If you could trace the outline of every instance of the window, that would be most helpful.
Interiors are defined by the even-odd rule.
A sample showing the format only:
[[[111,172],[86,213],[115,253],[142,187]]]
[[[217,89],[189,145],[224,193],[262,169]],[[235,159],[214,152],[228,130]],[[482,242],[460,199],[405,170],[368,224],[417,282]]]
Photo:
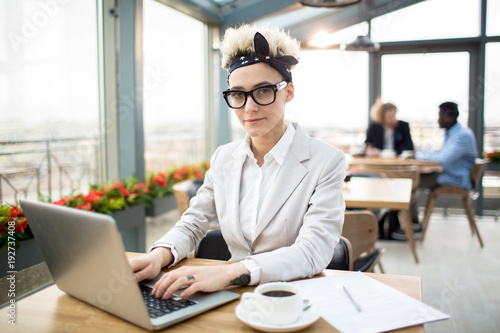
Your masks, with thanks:
[[[67,195],[73,190],[88,189],[88,184],[95,182],[98,177],[97,159],[99,124],[97,45],[97,17],[95,1],[44,1],[20,0],[0,2],[0,79],[2,119],[0,123],[0,140],[4,141],[0,158],[1,199],[8,202],[24,197],[37,198],[37,187],[44,196],[55,199],[60,195]],[[6,186],[9,181],[14,186]]]
[[[451,101],[458,103],[460,113],[458,121],[463,125],[467,127],[468,117],[469,93],[469,54],[464,52],[446,53],[387,55],[382,56],[382,102],[393,102],[398,108],[398,119],[409,122],[411,128],[413,141],[416,149],[438,149],[441,145],[443,137],[443,131],[439,129],[437,122],[439,106],[442,102]]]
[[[144,46],[144,118],[146,171],[160,171],[179,164],[200,162],[204,159],[205,111],[205,72],[204,61],[206,44],[204,40],[205,28],[204,24],[154,0],[145,0],[144,5]]]
[[[367,115],[368,105],[368,52],[352,52],[337,50],[315,50],[313,51],[302,51],[300,62],[294,70],[295,98],[288,106],[287,115],[290,120],[298,122],[309,134],[340,148],[349,147],[355,144],[360,145],[364,142],[368,119]]]
[[[480,32],[480,18],[481,0],[433,0],[431,1],[423,1],[412,6],[395,11],[378,17],[372,20],[372,30],[371,32],[372,40],[379,42],[421,40],[448,38],[471,37],[479,36]],[[394,2],[395,6],[399,2]]]
[[[486,59],[485,82],[484,125],[485,123],[484,150],[488,152],[495,149],[500,151],[500,69],[500,65],[498,61],[500,58],[500,43],[488,43],[486,46]]]
[[[500,20],[498,19],[498,15],[500,12],[500,0],[488,0],[487,3],[486,34],[489,36],[496,36],[500,35]]]

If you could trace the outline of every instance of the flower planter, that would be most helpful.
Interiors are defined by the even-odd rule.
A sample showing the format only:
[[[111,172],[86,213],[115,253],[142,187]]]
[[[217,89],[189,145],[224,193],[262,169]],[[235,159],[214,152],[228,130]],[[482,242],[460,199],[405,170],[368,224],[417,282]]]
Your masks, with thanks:
[[[131,252],[145,252],[145,207],[142,205],[137,205],[115,212],[112,216],[116,223],[120,232],[124,246],[126,251]]]
[[[44,261],[41,251],[36,243],[35,239],[30,239],[21,241],[19,249],[15,249],[15,268],[11,269],[8,265],[8,257],[9,253],[4,248],[0,249],[1,257],[0,267],[1,267],[0,273],[0,277],[6,276],[8,271],[19,271],[23,269],[27,268]]]
[[[146,216],[153,217],[155,217],[163,214],[177,208],[177,205],[174,194],[169,194],[163,197],[154,199],[153,204],[150,206],[146,208]]]
[[[486,164],[486,170],[489,171],[493,171],[497,172],[500,171],[500,162],[490,162]]]

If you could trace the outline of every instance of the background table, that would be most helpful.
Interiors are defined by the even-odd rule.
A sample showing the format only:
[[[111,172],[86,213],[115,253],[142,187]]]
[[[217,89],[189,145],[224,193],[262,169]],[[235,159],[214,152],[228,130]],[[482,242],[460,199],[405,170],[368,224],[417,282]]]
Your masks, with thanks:
[[[411,198],[412,184],[412,180],[404,178],[374,178],[352,177],[345,185],[343,189],[343,194],[346,206],[348,208],[381,209],[399,210],[401,212],[402,226],[405,233],[413,256],[416,263],[419,261],[416,251],[414,237],[413,238],[412,219],[409,211]]]
[[[2,309],[2,319],[0,325],[0,332],[35,332],[39,333],[72,332],[78,333],[91,332],[118,332],[122,333],[137,332],[148,332],[143,329],[91,306],[66,294],[53,285],[17,302],[17,326],[9,325],[5,316],[6,308]],[[192,332],[196,333],[205,332],[257,332],[238,320],[235,314],[235,309],[240,300],[235,300],[212,310],[160,331],[161,332]],[[366,273],[369,276],[419,300],[422,298],[420,277]],[[202,266],[228,264],[229,262],[191,258],[182,261],[177,267],[184,265],[198,265]],[[338,331],[321,318],[303,332],[334,332]],[[423,325],[398,330],[393,332],[423,332]],[[345,271],[337,271],[327,270],[318,277],[349,273]],[[253,291],[254,287],[238,287],[231,290],[240,294],[249,291]],[[133,256],[138,254],[128,254]]]

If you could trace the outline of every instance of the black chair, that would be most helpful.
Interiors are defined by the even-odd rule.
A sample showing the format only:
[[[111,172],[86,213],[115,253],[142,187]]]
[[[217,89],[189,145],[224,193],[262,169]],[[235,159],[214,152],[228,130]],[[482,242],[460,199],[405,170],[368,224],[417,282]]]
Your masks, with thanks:
[[[214,230],[210,230],[204,238],[200,242],[195,252],[195,258],[211,259],[218,260],[229,260],[231,256],[226,243],[219,228]],[[327,267],[327,269],[345,270],[353,270],[352,251],[352,247],[349,241],[345,238],[341,236],[340,240],[335,249],[333,257],[330,263]]]
[[[201,241],[198,246],[195,252],[195,258],[222,260],[226,261],[230,259],[231,255],[229,251],[226,243],[219,228],[214,230],[210,230],[206,235]]]
[[[335,248],[333,257],[326,269],[345,270],[353,271],[353,265],[352,248],[351,244],[347,238],[341,236],[339,242]]]

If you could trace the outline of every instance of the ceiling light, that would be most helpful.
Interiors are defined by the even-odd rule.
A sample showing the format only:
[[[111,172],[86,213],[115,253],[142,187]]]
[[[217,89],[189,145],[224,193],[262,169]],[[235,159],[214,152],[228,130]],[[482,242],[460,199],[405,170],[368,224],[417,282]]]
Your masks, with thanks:
[[[353,42],[349,44],[341,44],[340,47],[341,49],[351,51],[361,51],[374,52],[379,51],[380,47],[379,43],[376,43],[372,42],[368,35],[364,36],[357,36],[354,42]]]

